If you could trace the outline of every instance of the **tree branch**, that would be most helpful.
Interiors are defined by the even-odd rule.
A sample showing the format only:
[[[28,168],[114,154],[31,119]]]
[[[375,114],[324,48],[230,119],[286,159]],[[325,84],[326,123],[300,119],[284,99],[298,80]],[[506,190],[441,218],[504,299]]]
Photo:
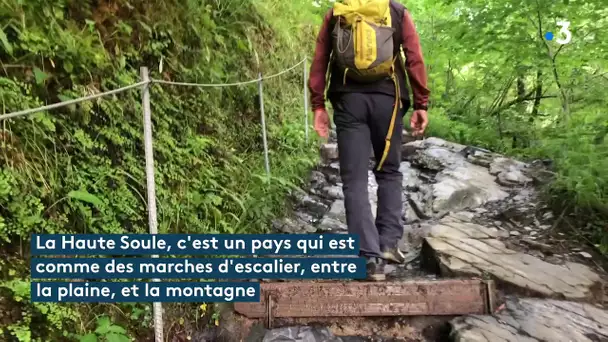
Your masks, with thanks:
[[[499,112],[503,111],[512,106],[522,102],[538,99],[555,98],[559,98],[559,96],[557,95],[543,95],[539,97],[533,96],[536,91],[536,89],[533,90],[524,97],[522,98],[515,99],[506,103],[498,108],[494,109],[490,114],[491,116],[495,115]]]

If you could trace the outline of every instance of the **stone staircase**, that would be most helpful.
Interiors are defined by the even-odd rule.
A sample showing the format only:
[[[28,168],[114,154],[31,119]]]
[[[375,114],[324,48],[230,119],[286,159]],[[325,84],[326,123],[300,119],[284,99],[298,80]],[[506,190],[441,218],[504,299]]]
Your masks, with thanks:
[[[497,342],[508,341],[559,342],[608,341],[608,313],[604,308],[606,295],[604,270],[595,260],[599,260],[596,251],[572,244],[554,230],[555,220],[551,212],[539,199],[538,186],[551,179],[552,173],[545,162],[524,163],[480,149],[461,145],[435,138],[420,140],[406,138],[403,148],[403,219],[405,231],[400,247],[408,257],[408,264],[388,269],[391,282],[404,282],[414,279],[424,280],[473,278],[491,280],[496,284],[495,311],[490,315],[479,314],[462,316],[375,318],[365,317],[336,319],[312,317],[307,320],[287,321],[271,330],[259,328],[256,334],[250,335],[248,341],[280,342],[397,341],[422,341]],[[311,172],[309,188],[294,194],[294,214],[275,221],[274,230],[280,233],[347,233],[343,196],[340,182],[337,144],[331,141],[321,147],[322,164]],[[376,206],[375,183],[370,163],[369,191],[372,208]]]

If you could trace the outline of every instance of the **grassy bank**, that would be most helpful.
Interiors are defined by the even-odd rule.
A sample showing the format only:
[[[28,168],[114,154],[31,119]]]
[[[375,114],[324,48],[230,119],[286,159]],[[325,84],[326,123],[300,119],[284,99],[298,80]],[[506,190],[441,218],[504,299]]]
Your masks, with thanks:
[[[7,0],[0,2],[0,96],[3,114],[114,89],[138,82],[141,65],[150,68],[152,78],[176,81],[208,83],[233,82],[257,78],[258,72],[271,75],[295,64],[310,53],[316,19],[313,7],[268,1],[130,1],[96,2]],[[146,340],[150,333],[150,304],[100,305],[30,304],[29,296],[28,242],[32,233],[146,233],[147,221],[141,97],[138,90],[1,123],[0,132],[0,235],[3,253],[1,266],[3,298],[0,302],[0,317],[5,341],[109,341]],[[265,178],[257,85],[202,89],[155,85],[151,89],[159,231],[163,233],[250,233],[267,231],[271,218],[285,211],[285,195],[304,175],[316,156],[314,145],[305,145],[301,67],[280,77],[265,82],[264,90],[272,179]],[[186,328],[176,329],[185,319],[197,316],[200,324],[214,324],[216,318],[208,308],[203,316],[196,306],[174,306],[170,310],[184,311],[184,317],[167,317],[167,326],[186,335]]]

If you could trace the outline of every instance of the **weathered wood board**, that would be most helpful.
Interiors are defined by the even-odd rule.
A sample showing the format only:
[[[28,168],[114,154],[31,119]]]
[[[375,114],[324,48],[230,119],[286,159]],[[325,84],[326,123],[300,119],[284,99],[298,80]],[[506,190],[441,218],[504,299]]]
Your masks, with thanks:
[[[491,306],[493,292],[492,287],[481,280],[461,280],[452,279],[435,281],[417,280],[398,282],[299,282],[261,283],[261,301],[257,303],[235,303],[235,311],[249,318],[330,317],[412,316],[416,315],[441,316],[446,315],[485,314]]]

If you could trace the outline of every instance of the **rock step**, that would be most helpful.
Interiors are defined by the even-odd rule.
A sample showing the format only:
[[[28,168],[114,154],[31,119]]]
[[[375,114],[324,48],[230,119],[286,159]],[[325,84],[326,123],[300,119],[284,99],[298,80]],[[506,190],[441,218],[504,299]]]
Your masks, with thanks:
[[[587,342],[603,342],[608,341],[608,312],[588,304],[551,300],[543,300],[526,298],[520,299],[513,297],[508,297],[503,310],[493,316],[485,316],[473,315],[457,318],[451,321],[452,331],[450,338],[455,342]]]
[[[451,214],[429,227],[429,235],[424,239],[423,252],[424,266],[433,268],[443,276],[477,276],[488,275],[497,280],[497,285],[503,285],[519,290],[519,293],[559,299],[601,301],[603,296],[603,286],[601,277],[585,265],[567,262],[563,265],[551,264],[531,255],[508,249],[499,238],[508,237],[509,233],[495,228],[489,228],[469,222],[470,216],[463,214]]]

